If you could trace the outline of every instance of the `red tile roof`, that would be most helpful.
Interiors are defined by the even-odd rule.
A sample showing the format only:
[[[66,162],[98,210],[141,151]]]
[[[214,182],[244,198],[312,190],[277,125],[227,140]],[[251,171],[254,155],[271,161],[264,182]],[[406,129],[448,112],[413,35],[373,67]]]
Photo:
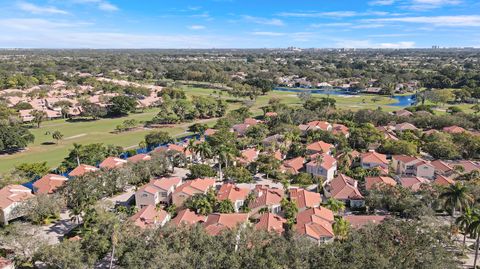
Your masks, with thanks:
[[[81,176],[87,173],[92,172],[98,171],[99,169],[93,166],[88,165],[84,164],[81,164],[74,169],[68,174],[71,177],[76,177]]]
[[[323,207],[318,208],[314,208],[308,209],[297,214],[297,224],[295,225],[296,231],[300,234],[306,235],[318,240],[323,237],[334,237],[333,229],[332,225],[334,221],[334,215],[332,211]]]
[[[152,205],[148,205],[142,209],[132,216],[131,215],[130,219],[133,223],[139,227],[144,228],[148,228],[164,222],[168,216],[167,212],[161,209],[156,209],[156,207]]]
[[[300,189],[292,188],[293,189],[289,189],[290,199],[298,206],[296,207],[300,209],[307,208],[318,207],[322,201],[320,193],[319,193],[308,191],[304,189]]]
[[[340,174],[330,182],[330,192],[332,197],[339,200],[359,199],[363,199],[362,195],[359,191],[357,187],[357,181],[345,175]]]
[[[215,185],[215,181],[217,181],[213,178],[208,178],[206,179],[198,179],[186,181],[186,182],[178,187],[175,191],[175,193],[182,192],[191,195],[193,195],[199,192],[205,193],[211,188]]]
[[[322,154],[322,161],[321,165],[324,169],[329,170],[337,164],[337,160],[333,157],[327,154]],[[317,166],[317,162],[315,159],[317,154],[315,154],[309,157],[315,160],[310,161],[307,165],[316,166]]]
[[[334,145],[321,141],[317,141],[319,142],[310,143],[312,144],[307,145],[307,150],[308,150],[320,153],[329,153],[334,147]]]
[[[147,154],[139,154],[132,156],[127,159],[128,162],[135,163],[142,161],[146,161],[151,160],[151,156]]]
[[[256,229],[261,230],[273,231],[279,233],[283,233],[284,231],[284,227],[283,227],[286,222],[286,219],[282,218],[282,217],[272,213],[264,213],[264,214],[260,216],[259,221],[255,226]]]
[[[385,220],[386,216],[368,215],[348,215],[343,217],[343,218],[349,222],[352,228],[357,229],[369,224],[379,224]]]
[[[296,157],[296,158],[288,160],[286,160],[283,162],[283,166],[287,168],[291,168],[295,173],[297,173],[304,167],[305,159],[306,158],[300,157]]]
[[[250,192],[251,191],[247,188],[242,188],[238,187],[235,185],[230,183],[226,183],[221,186],[217,194],[217,199],[221,201],[227,199],[235,203],[235,201],[241,200],[245,200]]]
[[[5,209],[7,208],[11,205],[15,203],[24,201],[33,197],[35,196],[32,194],[30,189],[21,185],[8,185],[1,189],[0,190],[0,209]]]
[[[99,167],[101,168],[112,169],[119,167],[127,163],[127,160],[122,159],[117,157],[109,157],[104,160],[104,161],[100,163]]]
[[[217,130],[209,128],[210,129],[205,130],[205,131],[204,135],[206,136],[210,136],[214,135],[217,131]]]
[[[374,177],[366,177],[365,180],[365,186],[366,190],[371,190],[375,188],[376,187],[383,185],[395,186],[398,184],[397,183],[393,178],[386,176],[378,176]]]
[[[409,188],[414,191],[418,191],[420,188],[422,184],[428,184],[429,182],[429,180],[421,177],[404,177],[400,179],[400,183],[403,187],[408,188]]]
[[[261,208],[273,205],[280,205],[281,201],[284,196],[284,194],[283,190],[275,188],[270,188],[267,186],[261,186],[261,185],[255,187],[254,191],[256,195],[256,198],[249,204],[249,208],[253,209],[257,208]]]
[[[371,152],[362,153],[361,156],[360,156],[363,163],[370,163],[383,164],[388,165],[388,161],[386,157],[386,155],[378,153],[374,151],[369,151]]]
[[[223,230],[227,229],[231,229],[236,227],[241,224],[248,222],[248,214],[244,213],[240,213],[224,214],[215,213],[208,215],[206,222],[204,224],[206,232],[211,235],[216,235],[220,234]]]
[[[431,162],[431,165],[434,166],[436,172],[437,171],[438,171],[442,173],[447,173],[453,171],[453,167],[451,166],[447,163],[441,160],[436,160]]]
[[[176,217],[172,219],[171,223],[175,226],[188,225],[193,225],[199,223],[205,222],[207,218],[206,216],[200,215],[197,214],[189,209],[184,209],[179,212],[178,213]]]
[[[250,148],[241,151],[241,156],[239,159],[239,161],[243,163],[247,163],[247,164],[252,162],[255,161],[258,156],[259,152],[256,148]]]
[[[34,192],[38,194],[49,194],[53,193],[56,189],[62,186],[68,180],[66,177],[54,174],[47,174],[35,182],[33,185]]]
[[[443,131],[451,134],[454,134],[466,132],[467,131],[463,128],[455,125],[453,126],[445,127],[444,126]]]
[[[435,178],[434,183],[435,184],[442,186],[448,186],[453,184],[456,182],[452,179],[441,175],[439,175]]]
[[[339,134],[348,135],[349,133],[349,128],[344,125],[340,124],[333,124],[333,133],[335,134]]]

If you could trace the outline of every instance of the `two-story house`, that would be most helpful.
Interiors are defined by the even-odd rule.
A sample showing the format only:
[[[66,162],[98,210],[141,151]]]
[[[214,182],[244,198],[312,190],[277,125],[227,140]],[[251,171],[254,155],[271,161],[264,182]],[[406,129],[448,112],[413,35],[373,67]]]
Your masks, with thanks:
[[[154,206],[160,203],[165,204],[170,204],[172,199],[172,194],[175,190],[182,182],[181,178],[175,177],[170,178],[153,179],[147,184],[141,187],[135,194],[135,198],[137,207],[142,208],[152,204]]]

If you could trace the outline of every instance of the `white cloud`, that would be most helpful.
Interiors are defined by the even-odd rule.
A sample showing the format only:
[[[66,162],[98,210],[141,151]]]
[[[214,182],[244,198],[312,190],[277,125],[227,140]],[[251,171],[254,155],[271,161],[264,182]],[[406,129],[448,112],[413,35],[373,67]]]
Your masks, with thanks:
[[[21,10],[35,14],[68,14],[68,12],[51,6],[43,7],[45,6],[39,6],[31,3],[25,2],[21,2],[17,4],[19,5],[18,6]]]
[[[13,29],[14,30],[37,30],[39,29],[47,31],[54,30],[62,28],[67,28],[82,27],[90,24],[81,22],[74,23],[72,22],[52,21],[44,19],[28,18],[30,19],[22,18],[12,18],[8,19],[0,19],[0,25],[3,30]]]
[[[337,47],[348,48],[374,48],[393,49],[397,49],[414,48],[415,46],[415,42],[409,41],[404,41],[393,43],[374,43],[369,40],[341,40],[336,43]]]
[[[305,18],[316,17],[331,17],[338,18],[353,17],[358,15],[358,13],[354,11],[334,11],[330,12],[283,12],[278,14],[279,16],[286,17],[301,17]]]
[[[112,11],[117,11],[120,9],[115,5],[114,5],[109,2],[105,0],[73,0],[74,2],[82,4],[92,4],[96,5],[98,9],[105,11],[114,12]]]
[[[202,30],[206,28],[205,26],[201,25],[192,25],[187,27],[190,29],[193,30]]]
[[[406,8],[414,10],[428,10],[450,5],[457,5],[463,2],[460,0],[412,0],[410,4],[406,6]]]
[[[245,15],[244,17],[243,15],[243,19],[249,22],[266,25],[279,26],[283,26],[285,25],[283,21],[279,19],[272,19],[257,17]]]
[[[287,33],[277,32],[260,31],[259,31],[255,32],[252,32],[253,35],[262,36],[270,36],[270,37],[285,36],[286,34]]]
[[[352,26],[352,23],[319,23],[317,24],[311,24],[310,26],[314,28],[319,28],[336,27],[345,27]]]
[[[428,24],[433,26],[456,27],[480,27],[480,15],[467,15],[465,16],[458,15],[454,16],[430,16],[404,17],[388,18],[370,19],[365,21],[372,22],[400,22],[407,23]]]
[[[395,2],[395,0],[374,0],[376,1],[372,1],[368,3],[369,5],[380,6],[384,6],[393,5]]]

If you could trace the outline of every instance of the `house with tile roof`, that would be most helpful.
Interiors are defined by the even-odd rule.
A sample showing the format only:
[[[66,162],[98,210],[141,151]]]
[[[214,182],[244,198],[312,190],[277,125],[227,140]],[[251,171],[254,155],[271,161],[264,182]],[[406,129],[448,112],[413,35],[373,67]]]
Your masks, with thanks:
[[[297,222],[293,228],[301,235],[303,235],[312,240],[319,243],[332,242],[334,238],[333,226],[334,220],[334,215],[332,211],[328,209],[323,207],[317,208],[312,208],[298,213],[296,218]]]
[[[246,188],[242,188],[230,183],[226,183],[222,185],[221,186],[217,193],[217,200],[221,201],[225,200],[229,200],[233,203],[235,211],[237,213],[244,204],[250,192],[250,189]]]
[[[184,209],[180,211],[179,211],[175,217],[171,220],[170,224],[176,227],[184,225],[193,225],[201,223],[204,223],[207,219],[207,217],[202,215],[197,214],[189,209]]]
[[[33,190],[35,194],[51,194],[57,190],[58,188],[62,186],[67,182],[68,178],[59,175],[53,174],[48,174],[33,183]]]
[[[435,174],[435,167],[431,163],[420,158],[411,156],[403,155],[393,155],[392,158],[392,167],[397,175],[404,176],[417,176],[426,178],[433,179]]]
[[[130,221],[131,221],[137,226],[141,228],[156,228],[164,226],[170,219],[170,215],[166,211],[161,209],[157,209],[154,205],[149,205],[140,209],[137,213],[130,217]]]
[[[99,164],[99,167],[105,169],[114,169],[122,166],[126,164],[127,162],[128,161],[117,157],[109,157],[107,158]]]
[[[463,128],[455,125],[453,126],[444,127],[443,130],[442,128],[443,132],[444,132],[452,134],[457,134],[465,132],[468,132]]]
[[[368,151],[370,152],[362,153],[360,156],[360,163],[363,168],[367,169],[374,168],[378,168],[381,170],[388,172],[388,169],[389,163],[386,155],[373,151]]]
[[[227,229],[231,229],[245,227],[248,223],[249,215],[246,213],[234,213],[228,214],[214,213],[207,216],[207,220],[203,224],[206,232],[210,235],[215,236],[220,234]]]
[[[434,171],[436,175],[440,175],[449,176],[453,174],[454,172],[453,166],[448,163],[441,160],[434,160],[436,161],[432,161],[431,164],[434,168]]]
[[[349,129],[348,127],[342,124],[335,124],[337,123],[333,124],[332,133],[336,135],[342,134],[345,138],[349,138],[350,134]]]
[[[136,191],[135,195],[136,207],[142,208],[151,205],[155,206],[160,203],[163,204],[170,204],[172,200],[172,195],[175,190],[179,187],[182,182],[181,178],[175,177],[170,177],[168,178],[152,179],[149,183],[141,187]]]
[[[412,124],[407,122],[402,123],[396,124],[394,128],[396,132],[409,131],[407,130],[413,131],[418,130],[418,128]]]
[[[284,192],[282,189],[274,188],[270,188],[269,186],[261,185],[256,185],[253,191],[255,197],[249,204],[250,212],[252,216],[257,214],[260,210],[264,209],[268,209],[268,211],[274,213],[278,214],[281,210],[281,202],[284,196]]]
[[[0,224],[7,225],[9,221],[23,216],[24,214],[23,210],[18,210],[18,208],[30,199],[34,197],[30,189],[21,185],[8,185],[1,189],[0,190]]]
[[[404,188],[408,188],[412,190],[413,191],[418,191],[420,190],[422,185],[427,184],[431,183],[430,182],[428,179],[420,177],[403,177],[401,178],[400,179],[400,183]]]
[[[247,148],[249,149],[242,150],[240,153],[240,157],[237,158],[238,161],[242,164],[249,164],[257,159],[260,152],[260,151],[255,148]]]
[[[255,229],[260,230],[265,230],[269,232],[275,232],[281,234],[284,232],[284,225],[286,224],[287,220],[282,217],[278,215],[273,213],[268,212],[263,214],[259,217],[258,221],[255,225]]]
[[[305,162],[305,158],[304,158],[300,156],[295,158],[287,160],[286,159],[283,163],[282,171],[287,172],[293,174],[298,174],[304,167]]]
[[[325,183],[330,182],[335,176],[335,174],[337,170],[337,160],[331,156],[327,154],[322,154],[321,163],[318,162],[317,158],[315,158],[306,164],[306,172],[311,174],[315,176],[320,176],[324,178],[325,179]]]
[[[151,156],[150,155],[141,153],[142,154],[137,154],[128,158],[127,159],[128,162],[133,163],[137,163],[143,161],[147,161],[151,160]]]
[[[199,179],[189,180],[184,183],[175,189],[172,195],[172,203],[178,207],[176,208],[181,208],[186,200],[196,194],[206,194],[208,190],[214,187],[216,180],[213,178],[207,178],[205,179]]]
[[[359,229],[367,225],[377,225],[382,223],[387,217],[388,216],[372,215],[349,215],[342,217],[349,222],[350,226],[354,229]]]
[[[310,155],[319,153],[320,154],[327,154],[331,155],[333,150],[335,147],[334,145],[327,143],[323,141],[318,141],[310,144],[306,146],[307,152],[307,154]]]
[[[398,184],[397,183],[393,178],[386,176],[377,176],[373,177],[365,177],[365,189],[368,191],[384,186],[395,186]]]
[[[345,204],[353,208],[356,208],[365,206],[365,203],[363,195],[360,192],[358,188],[358,181],[351,178],[343,174],[340,174],[335,178],[327,185],[325,189],[325,193],[328,198],[333,198],[345,202]]]
[[[455,182],[452,178],[441,175],[437,175],[433,183],[440,186],[447,186],[455,184]]]
[[[299,188],[290,188],[289,191],[289,196],[291,201],[295,203],[299,211],[302,211],[308,209],[308,208],[319,207],[322,201],[322,197],[321,197],[320,193],[314,192]]]
[[[84,164],[81,164],[74,169],[67,175],[70,177],[77,177],[82,176],[87,173],[92,172],[94,172],[100,170],[96,167]]]
[[[309,131],[321,130],[324,131],[332,131],[333,127],[331,124],[325,121],[311,121],[313,122],[309,122],[306,124],[302,124],[298,126],[302,133],[306,133]]]

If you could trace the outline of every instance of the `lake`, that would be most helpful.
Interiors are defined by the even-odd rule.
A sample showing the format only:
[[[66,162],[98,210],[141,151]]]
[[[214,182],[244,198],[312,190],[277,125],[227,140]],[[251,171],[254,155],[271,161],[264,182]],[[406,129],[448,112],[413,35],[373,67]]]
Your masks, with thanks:
[[[300,89],[277,87],[273,89],[277,91],[290,92],[298,93],[305,92],[309,92],[313,94],[335,95],[342,96],[348,96],[357,95],[358,93],[346,91],[347,90],[333,89],[328,90],[326,89]],[[410,106],[415,103],[416,97],[414,93],[410,95],[398,96],[390,96],[390,98],[394,99],[398,102],[390,104],[388,106],[394,106],[403,107]],[[373,96],[372,94],[368,96]]]

